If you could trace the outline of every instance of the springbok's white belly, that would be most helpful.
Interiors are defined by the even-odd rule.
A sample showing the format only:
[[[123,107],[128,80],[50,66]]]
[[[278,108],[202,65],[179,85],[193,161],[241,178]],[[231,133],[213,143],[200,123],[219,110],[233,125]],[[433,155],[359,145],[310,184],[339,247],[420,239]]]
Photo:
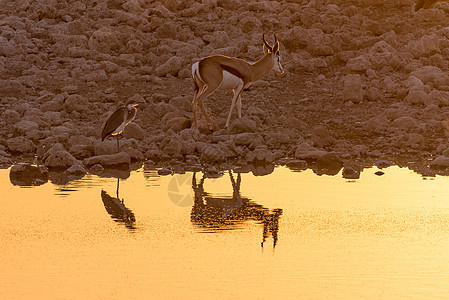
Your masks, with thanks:
[[[231,89],[235,90],[238,86],[243,85],[243,83],[242,79],[226,71],[223,71],[223,79],[219,87],[220,90],[224,90]]]

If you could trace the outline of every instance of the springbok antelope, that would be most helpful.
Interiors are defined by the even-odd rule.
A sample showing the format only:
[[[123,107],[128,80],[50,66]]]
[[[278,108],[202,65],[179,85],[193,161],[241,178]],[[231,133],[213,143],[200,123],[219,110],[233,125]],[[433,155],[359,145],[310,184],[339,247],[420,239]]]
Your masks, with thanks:
[[[226,124],[226,128],[228,128],[232,112],[237,100],[237,107],[238,117],[241,118],[241,94],[243,90],[273,71],[279,75],[285,73],[280,62],[280,55],[279,51],[280,45],[274,34],[275,41],[273,46],[270,46],[263,33],[263,50],[265,55],[255,63],[250,63],[242,59],[220,55],[215,55],[206,57],[197,62],[192,65],[192,76],[195,86],[195,92],[193,102],[193,113],[195,129],[198,129],[197,120],[197,105],[199,104],[202,112],[208,121],[215,129],[219,128],[206,111],[204,107],[203,102],[208,96],[217,90],[233,90],[234,94]]]
[[[422,8],[427,9],[434,8],[438,2],[449,2],[449,0],[418,0],[415,5],[414,8],[414,10],[415,12],[421,9]]]

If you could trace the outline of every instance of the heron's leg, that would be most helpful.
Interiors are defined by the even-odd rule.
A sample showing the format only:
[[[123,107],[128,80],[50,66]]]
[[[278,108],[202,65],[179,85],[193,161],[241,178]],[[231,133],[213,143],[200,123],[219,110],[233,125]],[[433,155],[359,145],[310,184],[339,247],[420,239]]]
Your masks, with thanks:
[[[121,151],[120,150],[119,143],[119,136],[117,133],[116,137],[117,143],[117,152]]]
[[[117,199],[121,199],[119,197],[119,178],[117,178],[117,188],[116,193],[117,195]]]

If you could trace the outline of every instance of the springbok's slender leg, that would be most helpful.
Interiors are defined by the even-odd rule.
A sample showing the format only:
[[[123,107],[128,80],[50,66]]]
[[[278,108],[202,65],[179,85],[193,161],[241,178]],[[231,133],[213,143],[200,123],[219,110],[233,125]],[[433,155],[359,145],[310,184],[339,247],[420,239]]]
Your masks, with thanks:
[[[192,100],[193,109],[192,107],[193,111],[194,123],[194,128],[196,129],[198,128],[197,123],[197,104],[198,106],[197,100],[197,96],[199,91],[200,90],[196,89],[194,95],[193,102]]]
[[[119,134],[116,135],[117,145],[117,152],[120,152],[119,141]]]
[[[202,112],[206,118],[207,121],[212,125],[214,129],[218,129],[218,127],[216,124],[207,112],[204,106],[203,101],[203,100],[207,98],[207,96],[213,93],[218,87],[218,85],[216,86],[206,85],[202,92],[196,97],[197,103],[199,105]]]
[[[241,93],[240,93],[237,99],[237,104],[238,118],[242,118],[241,107],[242,109]]]
[[[235,91],[234,94],[231,104],[231,108],[230,109],[225,127],[228,128],[229,126],[229,122],[231,117],[232,111],[233,110],[237,99],[239,99],[241,94],[243,90],[243,85],[239,85]],[[240,107],[239,109],[239,104],[237,104],[238,113],[239,115],[239,119],[241,116],[241,104],[240,102]]]

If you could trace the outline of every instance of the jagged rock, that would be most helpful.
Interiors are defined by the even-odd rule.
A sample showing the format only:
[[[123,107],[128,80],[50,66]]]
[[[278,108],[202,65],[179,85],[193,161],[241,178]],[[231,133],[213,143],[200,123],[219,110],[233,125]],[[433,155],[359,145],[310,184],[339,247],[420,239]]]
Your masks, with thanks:
[[[68,96],[64,103],[64,109],[68,112],[76,111],[80,113],[82,113],[88,110],[89,108],[89,104],[88,100],[84,97],[80,95],[76,94],[75,94]]]
[[[124,133],[124,137],[128,139],[133,138],[139,140],[143,140],[143,139],[145,136],[145,132],[140,126],[133,122],[131,122],[126,126],[123,135]]]
[[[316,160],[320,157],[327,153],[323,150],[320,150],[310,145],[306,142],[301,142],[297,147],[295,153],[295,157],[299,159],[308,160]]]
[[[122,150],[125,152],[130,155],[131,160],[137,161],[141,161],[145,160],[145,158],[141,151],[138,150],[138,149],[131,147],[127,147]]]
[[[251,132],[257,132],[258,130],[256,122],[245,116],[241,118],[237,118],[233,120],[232,120],[229,126],[229,131],[234,134],[238,133]]]
[[[37,166],[30,163],[21,163],[15,165],[11,167],[10,174],[10,180],[13,185],[26,186],[31,186],[42,185],[48,181],[49,175],[48,169],[44,166],[40,165]]]
[[[405,130],[414,130],[420,127],[417,121],[412,117],[408,116],[404,116],[397,119],[392,122],[391,125],[400,129]]]
[[[274,170],[274,165],[272,164],[254,164],[250,165],[251,172],[252,172],[254,176],[263,176],[271,174]]]
[[[131,162],[131,158],[129,154],[124,152],[108,155],[100,155],[91,157],[84,160],[85,165],[89,167],[96,164],[100,164],[104,167],[128,167]]]
[[[160,169],[159,169],[157,173],[159,174],[157,175],[164,176],[173,174],[173,170],[172,170],[168,168],[162,168]]]
[[[165,131],[172,130],[175,132],[179,132],[191,126],[191,120],[185,117],[176,117],[169,119],[164,125],[164,129]]]
[[[365,71],[370,68],[371,65],[369,60],[363,55],[357,57],[349,59],[347,62],[346,66],[347,66],[349,70],[359,72]]]
[[[202,158],[203,160],[211,163],[218,162],[222,162],[226,160],[227,159],[227,155],[223,148],[218,145],[208,145],[206,144],[202,151]]]
[[[89,170],[92,174],[97,174],[97,175],[102,173],[104,171],[104,167],[100,164],[95,164],[91,166]]]
[[[176,76],[178,73],[182,68],[183,64],[182,65],[183,61],[182,58],[174,56],[173,56],[164,63],[155,69],[155,74],[160,77],[165,76],[169,74]]]
[[[294,159],[287,162],[286,165],[289,169],[296,170],[306,170],[307,168],[307,162],[304,160],[300,160]]]
[[[33,142],[29,139],[24,137],[17,137],[15,138],[9,139],[7,142],[8,149],[12,152],[25,153],[31,153],[35,152],[36,148],[36,147]]]
[[[236,134],[232,136],[233,139],[235,144],[238,145],[243,145],[247,146],[257,139],[261,139],[261,137],[259,134],[255,133],[239,133],[241,134]]]
[[[83,178],[87,173],[87,172],[82,166],[78,164],[74,164],[64,171],[63,174],[72,180]]]
[[[48,150],[44,157],[46,157],[44,161],[45,166],[49,168],[67,168],[77,163],[77,161],[69,152],[64,149],[60,149],[60,147],[53,147],[49,150]]]
[[[13,163],[11,159],[9,154],[3,151],[0,151],[0,168],[3,167],[8,167],[13,164]]]
[[[62,121],[59,112],[52,111],[49,111],[45,112],[42,118],[46,122],[51,126],[57,126],[62,125]]]
[[[320,173],[330,175],[335,175],[340,171],[343,166],[343,162],[342,161],[336,154],[332,153],[326,153],[318,158],[316,162],[316,164],[318,168]]]
[[[102,142],[101,141],[97,141],[94,145],[94,151],[95,155],[99,156],[100,155],[109,155],[117,153],[117,144],[115,136],[112,140],[112,138],[106,139]],[[121,148],[123,145],[123,141],[120,146]]]
[[[22,120],[17,123],[14,126],[15,131],[20,134],[24,134],[30,131],[39,129],[39,125],[36,122],[24,120]]]
[[[6,109],[2,116],[2,118],[5,120],[6,124],[15,124],[20,121],[20,113],[14,110]]]
[[[443,156],[439,155],[441,156],[437,156],[431,163],[430,161],[429,167],[435,169],[447,169],[449,166],[449,157]]]
[[[69,151],[76,159],[80,159],[81,160],[90,157],[95,153],[94,149],[92,145],[74,145],[70,147]]]
[[[257,147],[246,155],[246,159],[248,162],[257,163],[273,163],[274,159],[274,157],[273,153],[269,150],[268,150],[266,146],[259,146]]]
[[[343,94],[344,100],[349,101],[353,101],[351,102],[357,103],[361,102],[363,100],[364,94],[362,86],[362,80],[359,74],[350,74],[346,75],[343,79]]]
[[[428,96],[427,97],[427,93],[424,90],[415,88],[411,88],[413,89],[410,89],[406,97],[404,98],[404,102],[412,104],[423,104]]]
[[[342,173],[342,177],[346,179],[359,179],[360,177],[361,168],[359,166],[355,166],[349,165],[351,166],[344,166]]]

